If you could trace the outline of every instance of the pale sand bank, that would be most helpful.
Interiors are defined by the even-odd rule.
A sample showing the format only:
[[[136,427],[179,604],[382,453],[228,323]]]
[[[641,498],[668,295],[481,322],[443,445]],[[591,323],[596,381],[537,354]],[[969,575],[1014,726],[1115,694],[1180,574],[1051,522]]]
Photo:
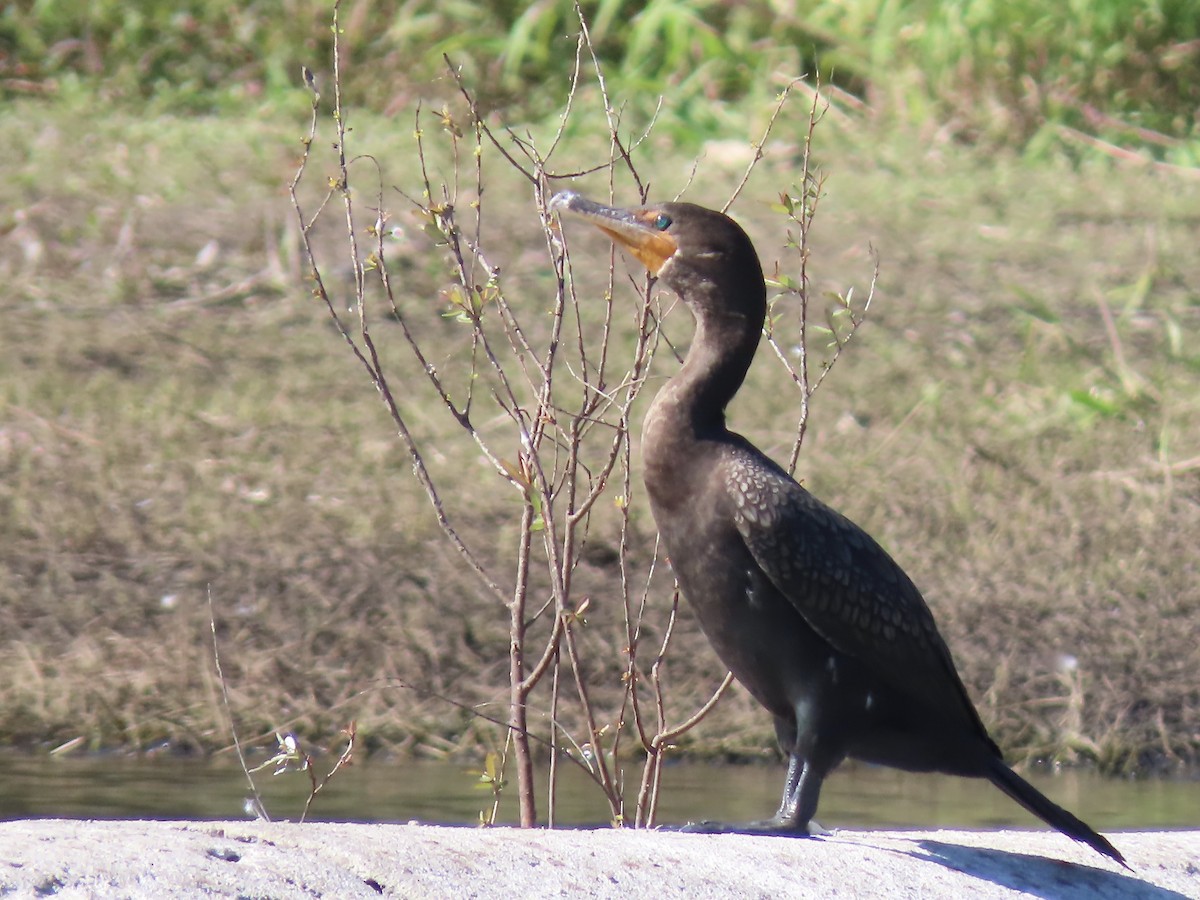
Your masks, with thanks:
[[[921,898],[1200,898],[1200,832],[1118,833],[1109,836],[1135,869],[1131,873],[1055,832],[884,832],[840,831],[819,840],[604,830],[537,830],[456,828],[425,825],[296,824],[282,823],[23,820],[0,823],[0,897],[108,898],[229,897],[266,898],[320,897],[519,898],[582,897],[615,898],[784,898],[788,897]]]

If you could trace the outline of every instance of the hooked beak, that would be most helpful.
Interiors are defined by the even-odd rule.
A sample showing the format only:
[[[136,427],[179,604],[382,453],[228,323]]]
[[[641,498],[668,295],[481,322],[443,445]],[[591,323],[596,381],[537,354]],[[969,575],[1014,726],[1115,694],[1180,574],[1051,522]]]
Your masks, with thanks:
[[[577,216],[593,224],[606,234],[617,244],[625,248],[653,274],[657,274],[678,249],[678,244],[673,237],[655,226],[656,212],[648,208],[623,209],[606,206],[592,201],[573,191],[564,191],[555,195],[550,202],[550,212],[560,215],[564,212]]]

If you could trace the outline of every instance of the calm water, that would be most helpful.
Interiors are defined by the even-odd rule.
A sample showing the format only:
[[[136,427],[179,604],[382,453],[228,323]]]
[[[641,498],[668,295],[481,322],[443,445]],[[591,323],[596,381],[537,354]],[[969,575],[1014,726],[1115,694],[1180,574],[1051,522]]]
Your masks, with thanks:
[[[147,760],[0,756],[0,820],[30,817],[233,819],[244,817],[248,789],[244,775],[236,765],[167,759]],[[918,775],[862,766],[843,766],[825,784],[819,817],[825,827],[1036,827],[1036,821],[986,782],[931,775]],[[309,819],[348,821],[409,821],[476,824],[491,795],[476,786],[478,776],[461,765],[428,762],[401,764],[368,762],[343,770],[315,800]],[[1200,828],[1200,780],[1117,781],[1081,773],[1030,778],[1037,787],[1100,830]],[[703,818],[737,821],[764,817],[774,811],[784,772],[782,765],[728,766],[680,764],[666,770],[659,820],[661,825]],[[608,823],[608,808],[597,788],[571,766],[560,787],[558,825]],[[263,771],[254,776],[270,816],[277,820],[298,818],[309,790],[306,774],[273,775]],[[625,767],[630,805],[635,801],[640,765]],[[512,786],[502,800],[500,820],[513,821],[516,815]]]

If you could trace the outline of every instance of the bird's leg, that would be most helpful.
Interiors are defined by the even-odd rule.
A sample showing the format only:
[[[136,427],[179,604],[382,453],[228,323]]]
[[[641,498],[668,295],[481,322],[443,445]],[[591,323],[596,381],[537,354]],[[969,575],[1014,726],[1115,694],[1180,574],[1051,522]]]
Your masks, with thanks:
[[[682,827],[682,831],[694,833],[717,833],[770,834],[800,837],[827,833],[811,819],[815,813],[824,772],[820,772],[813,764],[793,752],[789,757],[788,770],[779,808],[775,815],[769,819],[738,824],[709,821],[690,823]]]
[[[819,800],[820,790],[828,769],[820,769],[810,760],[805,760],[793,753],[789,759],[789,768],[780,807],[775,817],[781,830],[799,834],[819,835],[828,833],[814,819]]]
[[[804,762],[796,753],[789,754],[788,768],[779,808],[775,815],[774,819],[779,822],[794,821],[797,800],[796,795],[804,770]]]

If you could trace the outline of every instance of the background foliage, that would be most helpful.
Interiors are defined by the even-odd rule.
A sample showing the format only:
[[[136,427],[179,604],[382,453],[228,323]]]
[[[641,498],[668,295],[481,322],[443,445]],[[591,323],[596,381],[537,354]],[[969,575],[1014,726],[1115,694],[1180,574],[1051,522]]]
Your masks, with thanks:
[[[1188,0],[1072,0],[1065,2],[982,0],[948,3],[931,0],[693,0],[601,0],[583,3],[595,46],[622,99],[644,104],[669,93],[673,115],[694,127],[711,128],[724,104],[759,99],[778,90],[781,78],[819,71],[824,80],[866,100],[878,113],[911,123],[934,122],[967,140],[1023,146],[1051,126],[1068,125],[1182,164],[1195,163],[1200,103],[1200,6]],[[6,2],[0,20],[0,90],[8,94],[65,91],[80,82],[98,85],[107,101],[146,101],[179,110],[206,111],[279,94],[294,83],[301,63],[317,67],[330,57],[329,4],[318,0],[261,0],[230,6],[215,0],[77,3],[72,0]],[[509,118],[544,116],[556,108],[575,58],[576,15],[571,0],[344,0],[342,11],[350,101],[384,111],[400,107],[414,92],[444,73],[442,53],[452,54],[474,84],[487,85],[487,104],[504,107]]]

